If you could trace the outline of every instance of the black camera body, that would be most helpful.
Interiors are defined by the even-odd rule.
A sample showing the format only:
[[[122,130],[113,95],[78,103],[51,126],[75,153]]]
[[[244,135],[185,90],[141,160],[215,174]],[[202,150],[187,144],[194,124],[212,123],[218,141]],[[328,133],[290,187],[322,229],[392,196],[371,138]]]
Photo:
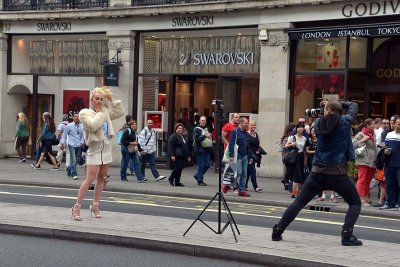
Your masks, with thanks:
[[[324,112],[324,109],[322,108],[315,108],[311,109],[306,109],[305,111],[305,115],[308,117],[317,118],[323,116]]]

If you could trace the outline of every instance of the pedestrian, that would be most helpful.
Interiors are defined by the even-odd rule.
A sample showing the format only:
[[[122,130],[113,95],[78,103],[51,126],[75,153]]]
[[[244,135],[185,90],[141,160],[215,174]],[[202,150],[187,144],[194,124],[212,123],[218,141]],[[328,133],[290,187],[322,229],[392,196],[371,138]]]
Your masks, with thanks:
[[[87,152],[86,161],[86,177],[81,185],[77,196],[76,203],[72,208],[72,218],[78,222],[82,220],[80,213],[82,204],[85,194],[94,180],[96,179],[93,201],[89,208],[91,215],[94,214],[95,218],[101,218],[99,207],[99,203],[104,185],[104,180],[109,166],[112,161],[111,140],[115,134],[113,129],[112,120],[116,119],[122,116],[124,111],[121,100],[115,100],[109,90],[105,88],[96,87],[92,92],[90,109],[82,109],[79,113],[79,119],[83,126],[84,132],[85,144],[89,147]]]
[[[398,193],[400,190],[400,116],[394,116],[392,125],[394,130],[388,133],[384,141],[386,146],[384,152],[387,158],[384,169],[384,174],[386,181],[386,185],[387,199],[386,204],[379,208],[382,210],[389,210],[393,209],[399,204],[398,199]]]
[[[19,159],[18,163],[25,163],[26,161],[26,148],[29,141],[29,123],[25,114],[26,113],[20,112],[18,115],[17,128],[15,136],[15,149],[18,153]]]
[[[206,117],[201,115],[199,122],[199,126],[194,128],[194,134],[195,153],[197,161],[197,170],[194,176],[199,186],[208,186],[204,181],[204,176],[207,171],[211,165],[212,143],[212,133],[210,133],[206,126]]]
[[[230,121],[223,126],[221,130],[222,136],[221,135],[222,142],[224,145],[224,151],[229,144],[231,132],[235,130],[238,126],[240,117],[238,113],[233,113],[231,116]],[[229,190],[231,189],[229,185],[223,184],[222,187],[222,191],[225,193]],[[234,191],[235,189],[238,193],[238,190],[236,187],[236,180],[234,180],[234,185],[233,183]],[[229,165],[229,164],[228,162],[225,167],[226,169]]]
[[[61,140],[63,132],[64,132],[65,128],[69,123],[69,118],[68,114],[63,114],[62,119],[62,121],[57,127],[56,135],[58,140]],[[58,146],[58,151],[56,157],[58,163],[61,163],[63,158],[64,152],[66,153],[66,169],[69,165],[69,157],[68,146],[64,146],[63,150],[61,147],[61,142]]]
[[[169,137],[168,144],[168,154],[171,160],[174,167],[168,180],[171,186],[185,186],[180,182],[182,170],[191,159],[189,152],[189,148],[188,143],[185,139],[183,135],[185,127],[182,123],[177,123],[175,126],[175,130],[173,134]]]
[[[129,114],[125,116],[125,124],[121,127],[123,128],[119,129],[117,136],[118,145],[121,145],[121,143],[120,141],[124,130],[130,127],[129,124],[130,121],[132,121],[132,115]],[[135,174],[134,165],[132,160],[129,161],[130,177],[131,176],[133,176]],[[120,167],[122,164],[122,146],[121,149],[121,158]],[[127,172],[126,176],[128,176],[129,175]]]
[[[307,138],[303,135],[304,131],[304,123],[298,123],[295,127],[296,131],[296,135],[289,136],[284,148],[288,149],[292,147],[296,147],[298,149],[296,158],[295,158],[294,162],[290,164],[286,164],[287,172],[288,177],[290,177],[293,183],[292,191],[291,195],[293,199],[300,194],[300,188],[304,181],[304,168],[306,164],[307,159],[305,156],[305,149],[307,141]]]
[[[374,119],[369,118],[364,121],[363,129],[353,137],[353,145],[356,153],[356,161],[355,163],[357,167],[358,175],[357,183],[356,187],[363,206],[370,206],[370,183],[373,176],[374,170],[374,162],[376,158],[376,144],[374,132],[375,124]],[[361,154],[356,152],[363,151]]]
[[[234,163],[235,149],[234,150],[235,144],[238,146],[237,153],[237,164],[236,162],[237,177],[239,180],[238,196],[250,197],[250,194],[246,190],[247,165],[253,163],[252,155],[249,143],[250,139],[250,134],[247,132],[248,128],[248,119],[244,117],[240,117],[239,121],[239,125],[237,129],[231,132],[229,146],[229,159],[230,163]]]
[[[375,134],[376,145],[377,147],[381,145],[382,141],[381,139],[382,133],[384,130],[382,126],[382,119],[380,118],[375,118],[374,123],[375,121],[374,136]]]
[[[341,236],[342,236],[341,243],[345,246],[359,246],[363,244],[353,234],[353,229],[361,210],[361,202],[355,187],[347,175],[347,161],[354,159],[354,152],[351,140],[351,129],[352,121],[357,118],[358,108],[358,103],[346,102],[341,103],[335,99],[330,101],[322,101],[320,106],[324,108],[324,115],[316,120],[315,124],[316,134],[318,139],[316,152],[314,156],[312,171],[305,181],[303,188],[300,194],[287,209],[278,223],[272,227],[272,241],[281,241],[283,233],[290,223],[295,219],[302,208],[319,192],[323,190],[333,190],[342,196],[349,206],[342,229]],[[346,114],[342,115],[343,109],[346,109]]]
[[[155,158],[156,150],[156,143],[157,139],[156,137],[156,133],[153,128],[153,121],[148,119],[147,125],[141,132],[138,140],[142,151],[141,150],[142,159],[141,172],[145,178],[145,167],[147,162],[149,163],[152,174],[156,180],[156,181],[160,181],[166,178],[166,176],[161,176],[157,170]]]
[[[289,188],[292,182],[290,175],[291,173],[288,172],[288,169],[286,165],[283,161],[283,159],[285,151],[284,147],[287,142],[290,135],[293,129],[295,128],[296,124],[292,122],[291,122],[286,125],[283,135],[279,140],[279,141],[278,145],[280,149],[282,158],[282,162],[284,165],[284,178],[280,181],[282,182],[284,186],[284,190],[287,190],[291,193],[292,190],[289,190]]]
[[[73,122],[69,123],[65,128],[62,135],[60,142],[60,150],[64,150],[65,146],[68,146],[69,156],[70,161],[68,167],[66,168],[67,176],[72,178],[74,180],[78,180],[77,167],[78,161],[81,156],[84,144],[83,127],[79,120],[79,114],[75,113],[73,117]]]
[[[127,176],[127,170],[128,166],[132,161],[134,172],[135,170],[137,180],[141,183],[147,181],[141,172],[140,167],[139,158],[139,154],[141,150],[140,146],[138,142],[137,129],[137,124],[135,120],[128,121],[129,128],[124,129],[121,139],[121,150],[122,156],[120,172],[121,181],[128,181]]]
[[[249,140],[249,144],[252,155],[253,161],[250,165],[249,163],[247,169],[246,190],[248,187],[248,183],[250,178],[255,192],[259,192],[263,189],[259,187],[257,183],[256,174],[256,165],[257,163],[259,168],[260,167],[261,161],[261,157],[262,157],[260,149],[260,142],[258,133],[255,131],[257,126],[255,121],[250,121],[249,130],[248,132],[250,136]]]
[[[44,112],[42,116],[43,121],[42,130],[40,137],[38,138],[37,145],[40,151],[39,158],[35,164],[31,164],[31,167],[38,171],[41,167],[39,166],[46,156],[49,157],[53,166],[50,170],[60,170],[55,156],[53,153],[52,148],[56,139],[55,132],[55,125],[53,119],[48,112]]]

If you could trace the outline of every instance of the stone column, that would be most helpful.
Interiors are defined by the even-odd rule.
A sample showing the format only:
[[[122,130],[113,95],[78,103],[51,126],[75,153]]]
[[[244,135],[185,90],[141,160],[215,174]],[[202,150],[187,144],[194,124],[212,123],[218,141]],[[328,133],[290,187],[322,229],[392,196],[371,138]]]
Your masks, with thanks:
[[[268,33],[268,41],[261,41],[260,73],[259,106],[258,125],[257,130],[260,135],[261,146],[269,153],[263,162],[260,169],[257,170],[257,175],[264,177],[282,177],[284,171],[281,159],[281,153],[277,152],[275,144],[276,140],[281,137],[285,126],[288,122],[289,114],[290,94],[288,82],[289,74],[289,65],[290,49],[288,39],[287,29],[291,27],[291,23],[273,23],[269,24],[259,25],[259,29],[266,29]]]
[[[4,126],[4,122],[12,118],[15,122],[15,117],[8,117],[9,113],[7,110],[8,105],[5,100],[5,97],[7,93],[7,49],[8,51],[7,44],[7,34],[0,33],[0,83],[1,87],[0,100],[1,108],[0,115],[1,113],[0,120],[0,158],[4,158],[7,150],[6,147],[11,147],[7,145],[9,145],[12,140],[15,134],[15,128],[13,129],[14,131],[11,136],[6,136],[8,131]]]
[[[131,114],[132,108],[133,75],[134,57],[134,42],[135,32],[129,31],[108,31],[107,35],[109,39],[108,45],[109,51],[109,59],[113,58],[117,53],[117,51],[121,51],[118,56],[123,66],[120,67],[119,74],[119,87],[110,87],[111,90],[115,99],[121,99],[125,110],[124,116],[114,121],[113,126],[116,133],[122,127],[125,122],[125,115]],[[113,144],[113,165],[119,165],[120,159],[120,146],[118,145],[115,136]]]

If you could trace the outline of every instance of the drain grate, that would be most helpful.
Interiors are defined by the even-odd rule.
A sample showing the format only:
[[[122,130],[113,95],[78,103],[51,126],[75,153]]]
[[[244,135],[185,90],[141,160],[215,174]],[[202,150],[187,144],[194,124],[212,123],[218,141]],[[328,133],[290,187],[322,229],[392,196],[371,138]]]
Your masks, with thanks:
[[[311,205],[307,208],[310,210],[317,211],[330,212],[331,208],[332,207],[325,206]]]

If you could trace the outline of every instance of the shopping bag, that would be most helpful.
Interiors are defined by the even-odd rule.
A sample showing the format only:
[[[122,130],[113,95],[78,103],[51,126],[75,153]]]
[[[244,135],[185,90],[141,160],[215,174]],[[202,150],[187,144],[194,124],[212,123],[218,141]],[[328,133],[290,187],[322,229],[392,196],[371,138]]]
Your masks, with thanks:
[[[222,181],[224,185],[230,185],[234,184],[234,180],[235,180],[237,175],[237,171],[236,164],[232,163],[228,164],[226,164],[225,167],[223,177],[223,181]]]

